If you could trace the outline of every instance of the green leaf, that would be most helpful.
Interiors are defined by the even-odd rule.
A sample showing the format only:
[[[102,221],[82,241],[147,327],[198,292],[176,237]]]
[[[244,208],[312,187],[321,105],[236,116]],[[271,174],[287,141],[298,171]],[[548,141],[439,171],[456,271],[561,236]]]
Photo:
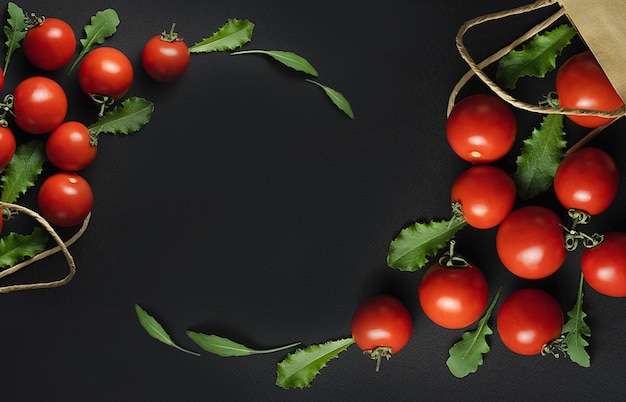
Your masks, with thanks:
[[[197,344],[206,351],[223,357],[246,356],[256,354],[265,354],[272,353],[288,349],[296,346],[300,344],[300,342],[295,343],[275,348],[260,350],[250,348],[242,344],[237,343],[225,338],[215,335],[208,335],[201,333],[191,331],[187,331],[187,335]]]
[[[354,342],[354,338],[345,338],[307,347],[303,349],[298,349],[293,353],[288,355],[283,361],[278,364],[276,385],[285,389],[310,387],[312,381],[319,373],[321,369],[325,367],[329,360],[338,357],[339,353],[345,350]]]
[[[7,47],[3,72],[5,76],[12,55],[15,51],[17,49],[21,47],[21,42],[26,34],[27,23],[26,22],[26,16],[23,10],[13,2],[9,2],[7,6],[9,18],[7,20],[8,25],[4,25],[4,33],[7,39],[6,43]]]
[[[513,50],[503,57],[499,62],[496,74],[496,79],[505,89],[514,89],[518,79],[525,76],[530,76],[542,78],[548,72],[553,70],[556,66],[556,59],[562,52],[576,34],[576,30],[568,24],[564,24],[542,34],[537,34],[525,44],[523,45],[521,50]]]
[[[0,268],[7,268],[17,264],[27,258],[33,257],[42,252],[45,248],[48,241],[48,236],[45,230],[39,227],[35,227],[30,235],[23,235],[11,233],[7,236],[0,239]]]
[[[154,111],[154,104],[146,99],[137,97],[132,97],[123,101],[122,103],[106,113],[94,123],[88,127],[92,136],[93,143],[97,143],[97,136],[102,133],[115,134],[129,134],[138,131],[149,122]]]
[[[22,144],[18,146],[14,155],[9,163],[5,168],[1,179],[2,185],[2,192],[0,200],[7,203],[13,203],[31,187],[35,185],[35,181],[43,169],[43,164],[46,160],[45,147],[45,141],[37,139]]]
[[[250,41],[252,37],[254,27],[253,23],[247,20],[230,19],[216,32],[210,37],[208,37],[188,48],[190,53],[207,53],[211,52],[233,50]]]
[[[80,40],[83,48],[73,63],[69,70],[68,75],[76,68],[86,53],[88,53],[92,46],[102,44],[104,43],[105,39],[111,36],[115,33],[120,22],[119,17],[116,11],[112,9],[104,9],[106,10],[99,11],[93,16],[91,18],[90,23],[84,27],[86,37]]]
[[[286,66],[298,71],[317,77],[319,75],[315,68],[304,58],[292,52],[272,50],[248,50],[246,51],[242,51],[231,53],[231,55],[254,54],[263,54],[271,57]]]
[[[432,221],[426,223],[418,222],[402,230],[400,233],[390,244],[387,257],[387,263],[390,267],[404,271],[415,271],[425,266],[428,261],[428,258],[437,255],[439,251],[446,247],[449,241],[453,239],[457,232],[463,228],[467,223],[462,219],[454,218],[450,220]]]
[[[175,343],[159,322],[145,310],[137,304],[135,304],[135,310],[141,326],[147,331],[149,335],[167,345],[175,348],[183,352],[197,356],[199,356],[199,354],[195,352],[182,348]]]
[[[483,364],[483,355],[489,352],[490,348],[486,340],[486,335],[492,335],[493,333],[488,323],[500,294],[502,287],[499,287],[490,305],[483,316],[478,323],[476,329],[469,331],[463,333],[461,340],[454,344],[449,351],[449,357],[446,362],[451,373],[456,377],[461,378],[477,371],[478,367]]]
[[[582,310],[583,298],[583,287],[584,279],[581,274],[576,302],[572,309],[567,314],[569,318],[562,329],[565,336],[563,343],[564,349],[572,361],[583,367],[590,367],[590,357],[585,348],[589,345],[588,341],[583,337],[591,337],[591,328],[585,323],[584,318],[588,315]]]
[[[346,98],[339,92],[327,86],[321,84],[315,81],[307,79],[306,81],[314,84],[322,88],[326,94],[336,106],[352,119],[354,119],[354,115],[350,104]]]
[[[545,115],[539,129],[534,129],[530,137],[524,140],[521,155],[516,159],[517,169],[513,176],[516,183],[519,196],[523,199],[529,199],[547,190],[552,186],[555,172],[564,156],[564,149],[566,145],[565,134],[563,130],[563,115],[555,114]]]

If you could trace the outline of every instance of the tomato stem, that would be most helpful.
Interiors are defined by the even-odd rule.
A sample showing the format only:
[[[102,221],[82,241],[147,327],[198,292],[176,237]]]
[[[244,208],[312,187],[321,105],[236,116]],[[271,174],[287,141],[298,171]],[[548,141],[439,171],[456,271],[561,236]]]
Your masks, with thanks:
[[[161,40],[167,42],[181,41],[183,40],[175,30],[176,23],[173,23],[170,29],[170,32],[168,33],[164,30],[161,35]]]
[[[12,94],[7,94],[0,105],[0,127],[8,127],[8,122],[6,118],[7,113],[13,115],[14,97]]]
[[[603,235],[596,233],[589,235],[581,231],[575,229],[578,224],[588,224],[591,219],[591,215],[583,211],[573,209],[569,209],[568,214],[572,219],[572,224],[571,229],[561,225],[565,231],[564,240],[565,238],[565,246],[568,251],[574,251],[577,247],[580,240],[585,248],[592,248],[598,245],[603,241],[604,237]]]
[[[93,94],[89,96],[91,97],[91,99],[100,107],[99,116],[99,117],[103,117],[105,111],[107,107],[111,106],[115,101],[112,97],[104,95]]]
[[[470,264],[460,255],[455,253],[455,249],[456,241],[454,240],[450,240],[449,245],[449,250],[440,258],[439,263],[440,265],[448,267],[456,267],[461,268],[466,267]]]
[[[376,360],[376,372],[379,372],[381,361],[384,356],[388,361],[392,355],[392,347],[378,347],[372,350],[367,350],[362,353],[369,355],[372,360]]]
[[[565,337],[564,333],[557,338],[547,343],[542,347],[541,354],[543,356],[550,355],[556,358],[560,358],[561,354],[565,356],[567,353],[565,348],[566,346],[564,343]]]

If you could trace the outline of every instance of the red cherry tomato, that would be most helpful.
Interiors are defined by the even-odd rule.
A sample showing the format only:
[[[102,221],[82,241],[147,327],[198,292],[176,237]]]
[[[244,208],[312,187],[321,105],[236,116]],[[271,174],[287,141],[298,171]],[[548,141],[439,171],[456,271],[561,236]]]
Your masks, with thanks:
[[[567,60],[558,70],[556,78],[556,90],[561,106],[568,108],[588,110],[612,111],[623,106],[624,102],[615,90],[613,86],[597,61],[590,51],[583,51]],[[569,119],[581,126],[591,128],[598,127],[608,123],[614,119],[594,116],[587,116],[567,115]]]
[[[512,292],[503,302],[497,315],[497,328],[500,338],[507,348],[516,353],[524,355],[535,355],[541,353],[545,345],[558,338],[561,334],[564,320],[561,305],[549,294],[539,289],[527,288]]]
[[[106,97],[117,100],[125,96],[132,84],[134,75],[132,65],[126,55],[117,49],[110,47],[99,47],[89,52],[83,59],[79,67],[78,76],[80,86],[84,93],[91,97],[96,96]]]
[[[142,51],[141,58],[142,64],[147,74],[153,79],[160,82],[170,82],[182,76],[186,70],[190,62],[190,54],[187,46],[183,39],[179,37],[176,33],[172,32],[173,33],[157,35],[151,38],[145,45]]]
[[[510,106],[498,97],[484,94],[476,94],[462,100],[454,107],[447,120],[446,129],[447,140],[454,152],[464,160],[477,164],[490,163],[501,158],[510,151],[515,141],[517,129],[517,122],[514,114]]]
[[[97,147],[91,144],[91,141],[89,129],[82,123],[74,121],[70,121],[62,124],[51,133],[47,140],[45,149],[48,160],[55,166],[61,170],[68,171],[78,171],[83,169],[91,164],[95,158],[97,153]]]
[[[563,159],[556,172],[554,179],[554,188],[557,198],[565,208],[583,211],[591,215],[596,215],[606,210],[613,201],[617,193],[619,182],[619,174],[615,163],[611,156],[606,152],[597,148],[585,147],[574,152]]]
[[[581,261],[582,272],[586,281],[593,289],[602,294],[615,297],[622,297],[626,296],[626,233],[620,232],[609,232],[604,235],[604,240],[598,245],[592,248],[584,249]]]
[[[68,103],[66,95],[62,87],[50,78],[39,76],[35,76],[26,79],[17,85],[14,92],[14,102],[13,109],[15,116],[15,122],[20,129],[32,134],[42,134],[49,133],[61,124],[66,116],[68,108]]]
[[[497,226],[510,212],[516,199],[516,185],[510,175],[497,167],[486,165],[470,167],[458,177],[451,188],[451,200],[460,204],[465,219],[470,226],[481,229],[487,229]]]
[[[16,142],[15,137],[12,131],[7,127],[0,127],[0,170],[4,169],[8,164],[12,158],[16,150]]]
[[[456,329],[466,327],[478,320],[487,306],[489,290],[487,280],[481,271],[474,265],[470,263],[464,267],[450,267],[435,263],[425,273],[419,286],[419,300],[422,308],[427,317],[437,324],[445,328]]]
[[[499,226],[496,236],[496,251],[503,265],[512,273],[522,278],[529,279],[539,279],[547,277],[557,271],[565,260],[567,253],[565,246],[564,233],[560,218],[551,210],[545,207],[537,206],[526,206],[511,212]]]
[[[45,18],[42,23],[28,30],[23,40],[23,47],[26,58],[35,66],[41,69],[51,71],[60,69],[67,65],[74,55],[76,50],[76,38],[71,26],[64,21],[56,18]]]
[[[39,210],[43,217],[52,224],[61,227],[68,227],[76,225],[84,221],[84,220],[90,212],[93,204],[94,197],[90,186],[86,180],[75,173],[61,172],[48,177],[41,185],[38,195],[38,204]]]

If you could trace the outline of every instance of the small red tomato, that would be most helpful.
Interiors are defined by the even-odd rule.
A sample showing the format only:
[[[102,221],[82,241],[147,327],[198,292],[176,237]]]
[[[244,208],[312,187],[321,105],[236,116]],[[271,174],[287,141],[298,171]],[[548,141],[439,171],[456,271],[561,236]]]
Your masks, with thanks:
[[[45,149],[48,160],[55,166],[61,170],[75,172],[83,169],[91,164],[95,158],[97,153],[97,147],[91,144],[91,139],[89,130],[84,124],[74,121],[70,121],[62,124],[53,131],[47,139]]]
[[[90,51],[83,59],[79,67],[78,74],[78,78],[80,86],[84,93],[91,97],[97,96],[106,97],[117,100],[125,96],[132,84],[134,75],[132,65],[130,61],[124,53],[117,49],[103,46]]]
[[[38,195],[38,204],[39,210],[43,217],[52,224],[57,226],[64,227],[74,226],[84,221],[91,211],[94,199],[91,187],[85,179],[75,173],[61,172],[48,177],[41,185]]]
[[[76,50],[76,38],[71,26],[64,21],[56,18],[45,18],[42,23],[28,30],[23,40],[23,47],[26,58],[35,66],[41,69],[51,71],[60,69],[67,65],[74,55]]]
[[[460,204],[464,218],[470,226],[481,229],[487,229],[497,226],[510,212],[515,202],[517,193],[515,183],[509,174],[496,167],[487,165],[472,166],[460,175],[453,184],[451,191],[451,200]]]
[[[581,264],[583,275],[586,281],[593,289],[602,294],[615,297],[626,297],[626,233],[620,232],[609,232],[604,235],[604,239],[599,245],[584,250],[582,255]]]
[[[187,46],[183,39],[179,37],[177,33],[173,32],[153,36],[145,45],[142,51],[141,58],[142,64],[147,74],[153,79],[160,82],[170,82],[182,76],[186,70],[190,62],[190,54]]]
[[[16,150],[16,142],[15,137],[12,131],[7,127],[0,127],[0,170],[4,169],[8,164],[11,160]]]
[[[23,130],[32,134],[42,134],[49,133],[61,124],[66,116],[68,108],[68,103],[66,95],[62,87],[52,79],[41,76],[35,76],[26,79],[19,83],[15,89],[13,110],[15,117],[15,123]]]
[[[477,94],[468,97],[460,101],[453,109],[448,118],[446,126],[446,135],[449,143],[454,152],[464,160],[478,164],[491,163],[505,156],[511,149],[515,141],[517,129],[517,121],[511,108],[505,101],[493,95]]]

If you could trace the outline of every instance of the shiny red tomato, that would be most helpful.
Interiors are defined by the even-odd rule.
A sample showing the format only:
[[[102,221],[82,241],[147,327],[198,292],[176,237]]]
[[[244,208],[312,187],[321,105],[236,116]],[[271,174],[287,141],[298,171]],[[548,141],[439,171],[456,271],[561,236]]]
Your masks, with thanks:
[[[66,116],[68,108],[68,103],[66,95],[61,86],[53,80],[49,78],[41,76],[35,76],[26,79],[19,83],[15,89],[14,94],[14,99],[13,112],[15,116],[15,122],[20,129],[32,134],[43,134],[51,132],[62,123]]]
[[[554,179],[554,191],[561,204],[568,209],[574,209],[586,212],[591,215],[596,215],[606,210],[612,203],[617,193],[619,182],[619,174],[613,158],[605,151],[592,147],[585,147],[574,152],[563,159],[556,172]]]
[[[10,128],[0,126],[0,170],[4,169],[8,164],[12,158],[16,150],[16,140],[14,135]]]
[[[96,157],[97,151],[97,147],[91,144],[91,139],[89,130],[84,124],[74,121],[69,121],[62,124],[53,131],[47,139],[45,149],[48,160],[55,166],[61,170],[68,171],[78,171],[83,169],[90,165]]]
[[[56,18],[45,18],[42,23],[32,28],[29,28],[23,40],[23,47],[26,58],[35,66],[41,69],[51,71],[60,69],[67,65],[74,55],[76,50],[76,38],[71,26],[64,21]]]
[[[571,57],[559,68],[556,78],[556,90],[561,106],[568,108],[588,110],[612,111],[623,106],[624,102],[615,90],[613,86],[597,61],[590,51],[584,51]],[[594,128],[608,123],[614,119],[594,116],[587,116],[567,115],[568,118],[583,127]]]
[[[622,297],[626,296],[626,233],[620,232],[609,232],[604,235],[604,240],[598,245],[592,248],[584,249],[581,261],[582,272],[586,281],[593,289],[602,294],[615,297]]]
[[[38,194],[38,204],[39,210],[42,216],[53,225],[64,227],[74,226],[84,221],[84,220],[91,211],[94,199],[91,187],[86,180],[77,174],[65,172],[61,172],[52,175],[43,181]]]
[[[175,32],[153,36],[146,44],[142,51],[141,58],[142,64],[147,74],[153,79],[160,82],[170,82],[182,76],[187,69],[190,62],[190,54],[187,46],[183,39],[179,37]]]
[[[540,206],[525,206],[510,213],[499,226],[496,236],[496,250],[501,261],[508,270],[519,277],[527,279],[539,279],[547,277],[557,271],[562,265],[565,260],[567,253],[565,246],[564,233],[560,218],[550,209]]]
[[[421,307],[427,317],[440,326],[452,329],[464,328],[478,320],[487,306],[489,289],[487,281],[481,270],[471,263],[464,267],[450,267],[435,263],[425,273],[419,286],[419,299]]]
[[[560,305],[554,297],[542,290],[531,288],[526,288],[512,292],[503,302],[497,315],[497,328],[500,338],[507,348],[516,353],[524,355],[535,355],[541,353],[545,345],[558,338],[561,334],[564,322],[563,313]]]
[[[464,160],[477,164],[490,163],[501,158],[510,151],[516,138],[517,126],[516,118],[510,106],[500,98],[492,95],[482,94],[476,94],[468,97],[460,101],[453,109],[448,118],[446,126],[446,135],[449,143],[454,152]]]
[[[80,86],[84,93],[92,97],[106,97],[117,100],[125,96],[132,84],[134,75],[132,64],[124,53],[117,49],[103,46],[90,51],[83,59],[79,67],[78,76]]]
[[[451,200],[460,204],[465,219],[470,226],[481,229],[487,229],[497,226],[510,212],[515,202],[517,193],[515,183],[509,174],[496,167],[488,165],[472,166],[460,175],[453,184],[451,191]]]

